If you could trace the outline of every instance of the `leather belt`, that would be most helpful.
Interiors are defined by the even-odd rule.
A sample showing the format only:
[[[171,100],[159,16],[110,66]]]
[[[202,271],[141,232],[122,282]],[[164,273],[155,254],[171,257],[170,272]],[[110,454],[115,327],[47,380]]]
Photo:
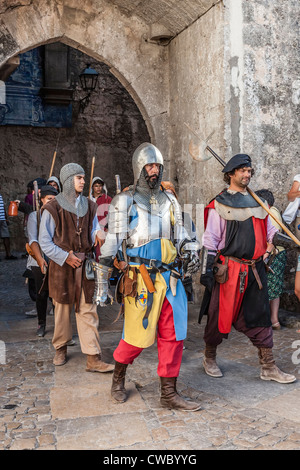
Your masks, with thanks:
[[[86,257],[86,253],[76,252],[73,254],[76,255],[82,262],[80,266],[76,268],[75,269],[75,311],[78,312],[79,310],[82,286],[82,276],[83,262]]]
[[[152,259],[147,259],[139,257],[130,257],[129,262],[136,263],[140,265],[146,265],[151,281],[154,287],[157,272],[171,271],[175,267],[176,263],[166,264],[158,260]],[[147,288],[148,292],[147,297],[147,306],[142,323],[145,330],[148,326],[148,319],[150,312],[152,308],[153,300],[153,296],[155,289],[151,291]],[[136,272],[141,274],[147,287],[143,274],[139,268],[134,266],[129,266],[130,270],[135,270]],[[178,274],[179,278],[180,276],[179,272]]]
[[[168,271],[174,269],[177,265],[176,261],[170,264],[168,264],[164,263],[159,260],[151,259],[147,259],[139,257],[130,257],[128,262],[131,262],[139,264],[144,264],[148,266],[154,270],[163,272],[164,271]]]
[[[263,286],[260,278],[256,268],[256,263],[261,261],[264,258],[260,257],[257,259],[248,260],[236,258],[232,256],[227,257],[232,260],[241,264],[249,265],[252,269],[253,273],[258,285],[260,290],[264,287]]]

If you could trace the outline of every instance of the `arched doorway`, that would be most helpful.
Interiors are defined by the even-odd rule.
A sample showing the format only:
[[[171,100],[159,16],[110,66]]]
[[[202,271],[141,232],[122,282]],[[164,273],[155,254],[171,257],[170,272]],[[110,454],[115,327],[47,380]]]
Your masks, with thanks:
[[[0,189],[5,202],[15,199],[25,200],[27,182],[39,177],[48,178],[55,151],[56,157],[52,174],[58,177],[61,167],[65,164],[73,161],[82,165],[86,172],[86,183],[85,194],[88,195],[92,160],[95,156],[94,176],[100,176],[105,182],[111,196],[115,195],[115,173],[120,175],[122,188],[132,183],[131,157],[135,149],[140,143],[151,140],[145,121],[134,100],[120,82],[110,71],[108,65],[93,58],[74,48],[54,42],[51,47],[65,54],[61,65],[57,56],[52,57],[52,63],[47,63],[47,45],[32,49],[20,55],[20,65],[11,75],[6,82],[6,104],[1,106],[3,112],[1,116],[0,129],[2,172],[5,176],[6,184]],[[99,73],[97,86],[90,96],[87,106],[81,107],[82,99],[86,94],[80,86],[79,75],[88,63]],[[11,219],[10,227],[12,248],[22,250],[24,246],[24,239],[22,227],[23,215]],[[47,72],[58,80],[59,75],[67,77],[68,82],[65,86],[65,101],[62,105],[63,84],[57,99],[58,87],[53,97],[44,91],[51,89],[45,87]],[[68,87],[72,92],[72,98],[68,97]]]

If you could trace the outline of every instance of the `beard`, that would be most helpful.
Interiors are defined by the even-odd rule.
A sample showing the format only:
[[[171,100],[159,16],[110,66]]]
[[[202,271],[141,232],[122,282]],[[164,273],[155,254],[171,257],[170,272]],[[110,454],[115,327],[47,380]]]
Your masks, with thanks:
[[[155,189],[157,185],[159,179],[159,175],[154,175],[150,177],[144,167],[144,176],[147,183],[150,189]]]
[[[156,175],[149,177],[149,175],[146,179],[148,185],[150,189],[154,189],[157,185],[158,181],[158,175]]]

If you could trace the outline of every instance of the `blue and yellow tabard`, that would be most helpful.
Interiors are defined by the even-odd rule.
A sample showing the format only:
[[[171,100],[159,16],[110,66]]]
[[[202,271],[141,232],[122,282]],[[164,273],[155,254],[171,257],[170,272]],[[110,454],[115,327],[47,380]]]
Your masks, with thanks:
[[[150,346],[155,342],[157,325],[163,303],[166,296],[173,309],[174,324],[177,341],[185,339],[187,330],[187,300],[185,290],[180,280],[177,283],[176,295],[174,298],[169,285],[171,271],[166,271],[161,273],[156,274],[154,286],[156,290],[153,295],[153,301],[151,310],[149,314],[147,327],[145,328],[143,324],[143,319],[147,309],[148,293],[144,280],[139,272],[137,276],[137,299],[129,296],[124,298],[125,315],[124,317],[123,340],[128,343],[137,347],[146,348]],[[127,249],[127,255],[130,257],[159,260],[165,264],[173,263],[176,258],[177,253],[176,249],[170,240],[164,239],[157,239],[137,248]],[[139,266],[135,263],[129,263],[134,266]],[[132,277],[133,273],[128,273]]]

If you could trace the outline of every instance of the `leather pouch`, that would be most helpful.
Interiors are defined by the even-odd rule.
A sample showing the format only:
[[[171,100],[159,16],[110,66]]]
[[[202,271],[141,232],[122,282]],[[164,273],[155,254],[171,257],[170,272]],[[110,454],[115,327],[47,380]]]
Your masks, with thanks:
[[[86,279],[89,280],[93,280],[95,279],[95,275],[93,265],[93,260],[88,258],[85,263],[85,271]]]
[[[225,283],[228,279],[228,257],[225,257],[225,262],[226,263],[222,264],[218,254],[213,264],[213,273],[215,281],[221,284]]]
[[[125,297],[127,296],[136,297],[137,293],[137,273],[135,268],[130,268],[133,272],[133,278],[129,277],[129,266],[121,276],[117,285],[117,289],[119,296],[120,294],[120,299]]]

